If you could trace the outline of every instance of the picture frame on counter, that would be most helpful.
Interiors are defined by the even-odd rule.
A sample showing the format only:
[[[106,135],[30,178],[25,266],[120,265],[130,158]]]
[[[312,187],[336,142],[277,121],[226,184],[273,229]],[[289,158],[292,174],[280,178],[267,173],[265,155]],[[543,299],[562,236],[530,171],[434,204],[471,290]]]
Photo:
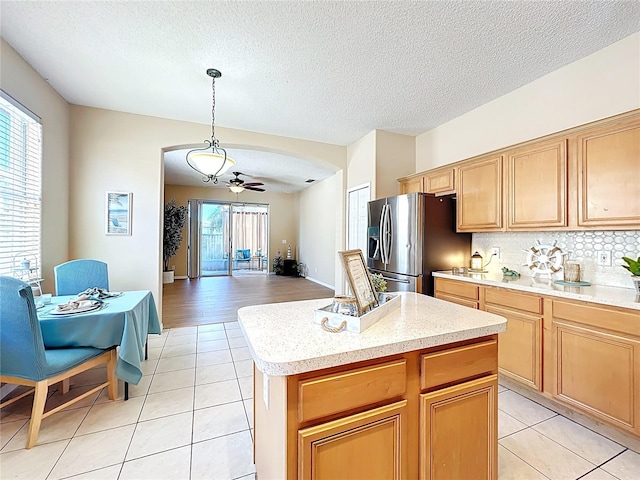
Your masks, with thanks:
[[[377,295],[370,274],[366,265],[363,253],[360,249],[344,251],[339,252],[351,291],[355,297],[358,308],[359,314],[363,314],[378,303]]]

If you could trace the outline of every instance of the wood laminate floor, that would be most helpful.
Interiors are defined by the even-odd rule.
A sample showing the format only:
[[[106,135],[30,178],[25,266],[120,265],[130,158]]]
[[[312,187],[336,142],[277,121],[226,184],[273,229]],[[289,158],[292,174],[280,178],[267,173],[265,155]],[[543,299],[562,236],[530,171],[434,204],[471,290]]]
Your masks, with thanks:
[[[172,284],[164,284],[163,289],[163,328],[176,328],[226,322],[237,321],[237,310],[244,306],[321,298],[329,298],[334,295],[334,291],[304,278],[273,275],[240,275],[236,276],[207,277],[190,280],[177,280]]]

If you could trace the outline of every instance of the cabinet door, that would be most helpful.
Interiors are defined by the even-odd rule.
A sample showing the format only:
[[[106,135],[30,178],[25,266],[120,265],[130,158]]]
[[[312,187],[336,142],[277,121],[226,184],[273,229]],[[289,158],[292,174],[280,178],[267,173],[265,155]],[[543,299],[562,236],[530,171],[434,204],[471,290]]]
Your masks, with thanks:
[[[562,227],[567,225],[567,139],[556,140],[533,145],[509,153],[507,159],[507,177],[508,221],[507,226],[508,230],[525,229],[538,229],[548,227]]]
[[[492,375],[451,387],[420,395],[420,425],[419,466],[421,479],[497,479],[497,375]]]
[[[498,156],[477,161],[458,167],[457,174],[457,230],[463,232],[499,231],[503,229],[503,203],[502,168],[503,156]]]
[[[322,480],[357,479],[378,480],[402,479],[406,477],[407,447],[406,443],[407,421],[407,400],[403,401],[298,431],[298,443],[299,467],[298,478],[306,480]]]
[[[424,192],[424,180],[422,176],[416,177],[409,179],[404,180],[400,182],[400,194],[404,194],[420,192]]]
[[[610,423],[635,433],[640,433],[640,365],[640,341],[611,334],[588,328],[584,328],[554,320],[553,325],[553,341],[556,379],[552,392],[555,397]]]
[[[441,195],[455,193],[454,172],[453,168],[443,170],[439,170],[429,173],[424,176],[424,192],[430,194]]]
[[[578,225],[587,227],[592,226],[622,226],[640,229],[640,181],[640,119],[633,119],[625,122],[595,128],[577,137],[579,179],[578,180]]]
[[[490,305],[486,305],[484,310],[507,318],[507,330],[499,334],[498,359],[499,372],[524,384],[539,391],[542,391],[542,316]]]

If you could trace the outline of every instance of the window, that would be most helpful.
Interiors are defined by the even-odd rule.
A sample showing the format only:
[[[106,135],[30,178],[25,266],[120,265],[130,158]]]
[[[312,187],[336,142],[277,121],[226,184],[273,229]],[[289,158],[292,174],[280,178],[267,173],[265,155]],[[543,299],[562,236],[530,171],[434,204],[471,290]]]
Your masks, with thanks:
[[[0,89],[0,275],[15,275],[16,263],[28,258],[32,268],[40,266],[41,206],[42,125],[39,118]]]

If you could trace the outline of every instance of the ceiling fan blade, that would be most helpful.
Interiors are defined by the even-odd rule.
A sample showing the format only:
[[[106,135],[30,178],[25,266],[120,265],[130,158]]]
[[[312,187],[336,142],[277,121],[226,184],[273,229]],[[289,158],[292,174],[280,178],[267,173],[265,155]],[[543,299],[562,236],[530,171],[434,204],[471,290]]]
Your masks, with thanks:
[[[263,192],[266,190],[262,188],[248,186],[245,184],[244,186],[246,190],[250,190],[254,191]]]
[[[265,184],[261,182],[252,182],[250,183],[246,183],[242,184],[246,187],[251,186],[261,186]]]

